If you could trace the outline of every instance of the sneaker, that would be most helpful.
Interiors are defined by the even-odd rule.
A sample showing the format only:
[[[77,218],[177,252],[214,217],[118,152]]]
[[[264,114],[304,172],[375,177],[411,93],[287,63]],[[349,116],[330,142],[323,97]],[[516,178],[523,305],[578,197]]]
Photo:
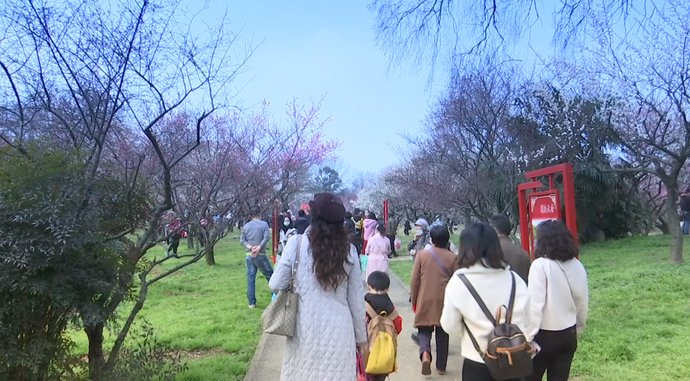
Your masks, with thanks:
[[[247,306],[251,309],[255,308],[257,306],[254,304],[250,304]]]

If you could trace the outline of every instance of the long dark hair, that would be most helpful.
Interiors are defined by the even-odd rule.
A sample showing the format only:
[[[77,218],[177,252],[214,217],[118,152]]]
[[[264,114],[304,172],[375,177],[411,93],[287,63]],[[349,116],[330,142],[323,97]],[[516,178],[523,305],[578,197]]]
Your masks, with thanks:
[[[466,268],[472,266],[478,262],[487,268],[504,269],[503,253],[497,233],[488,223],[482,222],[469,224],[461,233],[460,237],[459,254],[456,261],[456,268]]]
[[[350,244],[347,239],[347,235],[342,222],[330,223],[319,219],[315,216],[312,216],[311,229],[309,235],[309,239],[314,265],[314,273],[320,285],[326,290],[335,290],[340,283],[347,278],[347,273],[344,265],[348,260],[350,249]]]
[[[555,260],[566,261],[576,257],[579,252],[572,235],[563,221],[559,220],[549,220],[543,222],[538,225],[536,230],[535,257],[544,257]]]

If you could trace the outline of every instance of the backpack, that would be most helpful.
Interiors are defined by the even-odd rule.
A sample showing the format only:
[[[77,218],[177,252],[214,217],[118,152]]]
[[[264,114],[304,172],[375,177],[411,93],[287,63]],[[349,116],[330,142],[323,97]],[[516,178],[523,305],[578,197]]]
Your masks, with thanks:
[[[504,305],[499,307],[496,318],[493,317],[473,286],[464,274],[458,274],[484,313],[494,326],[493,330],[489,334],[486,352],[482,352],[476,340],[463,319],[463,324],[469,335],[473,345],[485,363],[492,377],[496,380],[505,380],[525,377],[532,374],[532,366],[531,347],[523,333],[517,325],[511,323],[515,294],[515,274],[511,271],[512,284],[508,308]],[[501,324],[501,308],[506,308],[506,320]]]
[[[383,310],[380,315],[376,313],[374,309],[369,303],[365,303],[367,312],[371,318],[367,326],[369,349],[369,353],[366,368],[366,373],[376,375],[385,375],[394,372],[397,368],[396,364],[397,350],[397,332],[393,320],[397,318],[398,314],[395,310],[389,315]]]

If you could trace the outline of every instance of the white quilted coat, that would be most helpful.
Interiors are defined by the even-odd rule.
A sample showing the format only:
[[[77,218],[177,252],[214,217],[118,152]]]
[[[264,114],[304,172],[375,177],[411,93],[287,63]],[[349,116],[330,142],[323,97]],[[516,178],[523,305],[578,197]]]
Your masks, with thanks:
[[[299,235],[289,239],[283,252],[283,256],[277,264],[269,283],[270,288],[275,291],[286,289],[291,275],[291,267],[295,257],[298,239],[302,239],[296,281],[296,291],[299,297],[298,314],[296,334],[293,338],[288,338],[281,371],[281,381],[321,381],[328,380],[345,381],[356,380],[356,343],[366,343],[367,339],[365,326],[364,291],[358,258],[355,248],[351,246],[350,255],[345,267],[349,278],[342,282],[335,291],[325,291],[318,282],[313,272],[313,263],[307,235]]]

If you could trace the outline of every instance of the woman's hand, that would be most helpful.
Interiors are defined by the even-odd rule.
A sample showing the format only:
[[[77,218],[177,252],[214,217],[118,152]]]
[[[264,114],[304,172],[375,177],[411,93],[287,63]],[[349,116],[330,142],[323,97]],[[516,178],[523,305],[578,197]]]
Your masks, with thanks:
[[[530,353],[532,358],[536,357],[536,355],[540,352],[541,348],[535,341],[533,341],[529,343],[529,344],[531,348],[529,352]]]

